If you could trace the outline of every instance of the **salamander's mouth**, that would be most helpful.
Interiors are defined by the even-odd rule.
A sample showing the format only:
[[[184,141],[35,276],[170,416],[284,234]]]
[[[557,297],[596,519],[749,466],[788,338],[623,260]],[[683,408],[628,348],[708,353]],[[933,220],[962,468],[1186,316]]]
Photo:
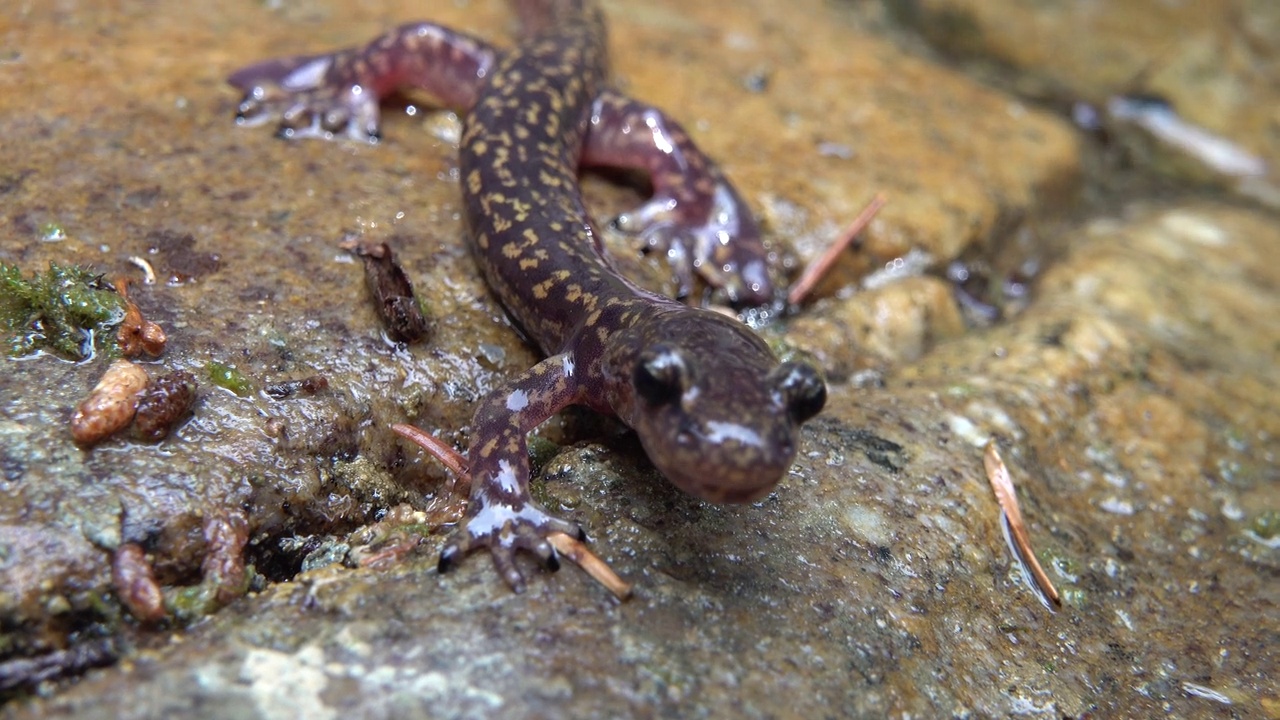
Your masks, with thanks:
[[[711,495],[702,495],[702,498],[712,502],[726,504],[742,504],[754,502],[768,496],[778,484],[774,482],[760,487],[750,488],[729,487],[725,488],[711,488]]]
[[[708,422],[693,430],[665,438],[658,452],[646,444],[646,451],[660,472],[682,491],[708,502],[727,504],[741,504],[755,502],[770,494],[785,475],[794,457],[795,440],[790,433],[790,428],[778,427],[774,433],[760,432],[752,428],[726,422]]]
[[[781,478],[782,471],[769,478],[756,477],[748,481],[743,478],[727,478],[710,473],[695,479],[676,477],[670,474],[666,474],[669,480],[683,491],[702,500],[720,504],[743,504],[757,501],[769,495],[775,488]]]

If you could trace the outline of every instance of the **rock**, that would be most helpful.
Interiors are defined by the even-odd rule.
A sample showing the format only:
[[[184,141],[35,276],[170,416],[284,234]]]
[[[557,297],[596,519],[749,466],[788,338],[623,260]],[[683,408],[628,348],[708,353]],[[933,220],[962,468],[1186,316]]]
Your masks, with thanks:
[[[943,51],[1014,71],[1014,81],[1020,91],[1058,100],[1081,100],[1104,107],[1108,96],[1136,94],[1165,98],[1186,120],[1241,145],[1274,168],[1280,160],[1280,139],[1275,132],[1280,102],[1273,79],[1280,73],[1280,55],[1274,51],[1280,39],[1280,7],[1264,0],[1229,3],[1173,3],[1151,0],[1116,3],[1027,3],[978,0],[913,0],[891,3],[897,16],[914,26]],[[1190,174],[1191,170],[1181,165],[1171,171]]]
[[[1039,220],[1069,211],[1081,181],[1080,142],[1064,122],[897,47],[876,26],[835,3],[609,3],[616,74],[625,91],[667,107],[723,165],[767,220],[777,249],[807,261],[879,190],[891,200],[812,306],[770,335],[820,357],[834,376],[828,410],[808,427],[800,459],[774,495],[745,508],[704,505],[657,477],[632,437],[602,432],[594,421],[549,424],[535,443],[548,451],[535,492],[585,524],[594,550],[636,586],[636,598],[620,605],[573,566],[553,576],[528,563],[529,591],[514,596],[479,556],[444,578],[433,573],[440,535],[386,567],[352,569],[348,538],[398,506],[422,508],[446,476],[388,429],[408,420],[461,446],[476,398],[535,360],[486,291],[460,239],[455,146],[393,112],[378,147],[284,142],[232,124],[235,96],[221,84],[227,72],[250,59],[362,41],[394,22],[421,17],[419,3],[325,6],[302,3],[230,13],[214,4],[24,9],[13,24],[0,95],[7,155],[0,171],[0,260],[34,269],[56,258],[127,274],[131,255],[191,278],[181,286],[134,284],[130,296],[171,334],[160,366],[200,376],[211,360],[230,365],[259,388],[321,375],[328,389],[282,398],[203,387],[192,419],[155,447],[115,438],[86,454],[65,438],[65,418],[101,369],[40,358],[5,362],[0,384],[0,684],[87,637],[111,640],[100,652],[67,655],[66,678],[5,696],[5,717],[672,716],[1005,716],[1017,713],[1119,716],[1275,713],[1277,667],[1269,589],[1280,563],[1264,529],[1280,506],[1276,485],[1278,280],[1270,254],[1280,235],[1265,213],[1196,200],[1123,202],[1124,213],[1088,217],[1049,248],[1010,241]],[[127,542],[144,548],[166,593],[194,581],[207,554],[206,519],[243,510],[258,589],[189,627],[134,627],[110,592],[110,551]],[[432,341],[405,351],[384,341],[355,264],[337,246],[351,233],[391,245],[437,321]],[[1024,585],[1001,537],[998,508],[983,475],[981,444],[995,435],[1016,481],[1034,545],[1067,605],[1050,617]],[[1045,263],[1025,303],[981,331],[964,327],[941,269],[954,258],[1014,268],[1024,256]],[[503,2],[431,7],[431,19],[499,39],[513,18]],[[589,176],[587,202],[601,218],[637,202],[635,191]],[[926,274],[854,291],[867,275],[911,252],[927,255]],[[208,261],[172,269],[159,240],[180,238],[181,256]],[[58,243],[39,240],[45,221],[64,229]],[[615,247],[621,264],[662,275]]]

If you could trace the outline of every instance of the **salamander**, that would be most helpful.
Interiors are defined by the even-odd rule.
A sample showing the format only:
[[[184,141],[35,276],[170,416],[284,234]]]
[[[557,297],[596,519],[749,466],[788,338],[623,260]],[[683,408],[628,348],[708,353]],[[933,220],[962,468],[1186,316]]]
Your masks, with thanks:
[[[580,167],[600,164],[648,171],[654,197],[614,224],[644,237],[672,257],[683,285],[695,272],[742,304],[763,303],[774,293],[758,228],[741,197],[675,121],[659,110],[608,88],[604,17],[591,0],[516,0],[524,31],[520,42],[509,51],[429,22],[404,25],[359,48],[266,61],[237,72],[228,81],[245,92],[237,118],[246,125],[277,119],[281,136],[379,140],[378,99],[405,86],[430,92],[445,105],[466,114],[460,146],[460,174],[469,244],[485,279],[510,316],[542,350],[547,359],[488,393],[475,410],[468,453],[472,484],[466,516],[444,545],[438,566],[443,573],[474,549],[488,548],[501,576],[518,592],[525,584],[516,562],[517,551],[530,551],[552,570],[559,562],[546,536],[559,531],[586,539],[578,524],[549,514],[530,498],[527,433],[568,405],[581,405],[619,418],[634,430],[653,465],[679,488],[705,501],[751,503],[772,491],[795,458],[801,425],[824,407],[827,389],[819,372],[806,363],[780,362],[760,338],[737,320],[644,290],[615,271],[600,246],[600,231],[585,207],[577,184]]]

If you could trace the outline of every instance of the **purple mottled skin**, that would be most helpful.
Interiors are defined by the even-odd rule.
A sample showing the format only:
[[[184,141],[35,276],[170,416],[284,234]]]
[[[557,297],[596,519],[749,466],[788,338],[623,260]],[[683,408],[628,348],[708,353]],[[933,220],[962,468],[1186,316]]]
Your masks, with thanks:
[[[576,173],[584,164],[626,167],[649,171],[656,194],[642,207],[617,223],[645,237],[674,257],[683,283],[696,272],[740,302],[760,304],[773,294],[756,225],[738,194],[674,121],[658,110],[607,89],[605,31],[601,10],[589,0],[517,0],[524,30],[522,43],[508,52],[434,24],[406,25],[364,46],[331,54],[271,60],[239,71],[230,82],[247,93],[238,118],[252,124],[276,116],[284,136],[377,138],[378,98],[401,86],[424,89],[467,116],[459,156],[470,244],[489,285],[516,321],[549,357],[483,398],[475,414],[468,457],[473,483],[466,518],[441,551],[442,571],[475,548],[488,547],[501,575],[518,591],[524,582],[514,560],[518,550],[531,551],[554,570],[559,562],[546,536],[557,531],[583,537],[578,525],[550,515],[530,498],[527,432],[570,404],[617,416],[635,430],[655,467],[684,491],[714,502],[749,502],[770,493],[795,458],[800,425],[821,410],[827,393],[819,373],[804,363],[780,363],[757,336],[737,321],[644,291],[616,273],[601,253],[597,231],[582,202]]]

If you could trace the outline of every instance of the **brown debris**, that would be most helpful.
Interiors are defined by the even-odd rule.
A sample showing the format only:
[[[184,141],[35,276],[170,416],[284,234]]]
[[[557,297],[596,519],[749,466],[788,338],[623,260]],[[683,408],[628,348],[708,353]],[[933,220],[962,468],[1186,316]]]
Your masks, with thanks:
[[[144,319],[137,305],[128,297],[127,288],[130,281],[126,278],[119,278],[114,284],[125,303],[125,315],[121,322],[117,335],[121,353],[126,357],[136,357],[144,352],[153,357],[163,353],[167,340],[167,336],[161,327],[155,323]]]
[[[1001,508],[1001,520],[1012,551],[1024,573],[1028,575],[1041,600],[1051,611],[1062,606],[1060,596],[1035,556],[1020,509],[1012,479],[998,451],[995,441],[991,440],[987,444],[984,455],[984,464],[988,478]]]
[[[244,549],[249,537],[248,521],[244,513],[237,511],[228,511],[206,518],[203,529],[207,549],[202,565],[202,585],[213,588],[217,605],[226,605],[243,595],[247,591],[248,582],[244,557]]]
[[[71,420],[71,433],[76,443],[82,446],[91,446],[129,425],[135,415],[140,395],[150,383],[150,378],[144,369],[127,360],[114,360],[88,397],[79,404]]]
[[[299,380],[284,381],[270,384],[264,387],[264,392],[273,399],[284,399],[298,393],[308,396],[314,395],[328,388],[328,381],[325,376],[316,374]]]
[[[428,513],[414,508],[406,503],[390,508],[378,522],[354,532],[348,536],[348,542],[351,546],[347,556],[347,564],[367,569],[385,567],[397,562],[420,545],[423,539],[422,527],[436,527]]]
[[[557,532],[548,535],[547,539],[560,553],[579,566],[591,577],[611,592],[620,600],[626,600],[631,596],[632,586],[621,579],[605,562],[595,555],[582,543],[566,534]],[[438,439],[416,427],[405,424],[397,424],[391,428],[403,437],[417,444],[452,471],[456,478],[455,483],[436,498],[453,497],[469,492],[471,481],[466,458]]]
[[[841,235],[837,237],[825,251],[807,266],[800,277],[788,292],[787,302],[792,305],[797,305],[804,301],[841,255],[887,202],[885,193],[877,193],[873,198],[854,219]]]
[[[392,542],[379,545],[376,549],[354,548],[351,552],[358,567],[378,569],[391,566],[418,547],[421,543],[423,538],[419,535]]]
[[[394,341],[411,344],[424,339],[430,331],[430,324],[422,313],[407,275],[395,260],[393,252],[386,243],[366,244],[354,240],[341,244],[342,248],[350,250],[362,259],[368,287],[374,298],[377,311],[390,338]]]
[[[177,371],[160,377],[141,393],[134,421],[134,430],[137,437],[148,442],[158,442],[164,439],[172,429],[182,422],[190,412],[196,399],[197,382],[190,372]]]
[[[117,548],[113,556],[112,571],[112,578],[115,591],[122,604],[138,619],[147,622],[154,622],[165,618],[167,614],[161,589],[155,578],[151,565],[146,558],[143,548],[135,543],[124,543]]]

